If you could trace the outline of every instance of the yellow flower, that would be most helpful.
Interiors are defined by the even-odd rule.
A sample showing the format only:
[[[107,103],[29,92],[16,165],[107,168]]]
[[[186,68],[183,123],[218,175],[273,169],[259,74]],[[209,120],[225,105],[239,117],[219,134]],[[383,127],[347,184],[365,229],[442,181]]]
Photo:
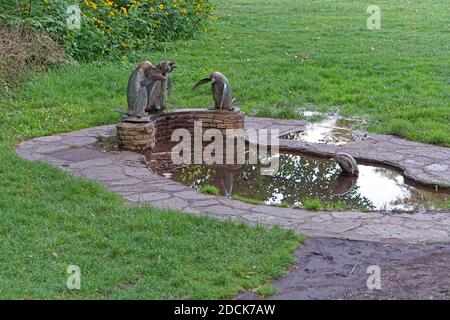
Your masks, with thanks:
[[[108,7],[112,7],[113,6],[113,2],[111,1],[105,1],[104,4],[104,6]]]
[[[109,14],[111,17],[114,17],[115,15],[113,11],[110,11]]]
[[[164,5],[162,4],[160,4],[159,7],[160,10],[163,10],[164,9]]]
[[[150,7],[149,11],[152,13],[156,12],[155,11],[155,8],[154,7]]]
[[[127,9],[125,7],[121,7],[120,10],[125,14],[127,14]]]
[[[90,2],[91,7],[94,9],[98,8],[97,7],[97,6],[94,2]]]
[[[186,8],[182,8],[181,11],[182,14],[186,14],[187,12]]]
[[[89,1],[88,0],[84,0],[85,5],[88,6],[89,6]]]

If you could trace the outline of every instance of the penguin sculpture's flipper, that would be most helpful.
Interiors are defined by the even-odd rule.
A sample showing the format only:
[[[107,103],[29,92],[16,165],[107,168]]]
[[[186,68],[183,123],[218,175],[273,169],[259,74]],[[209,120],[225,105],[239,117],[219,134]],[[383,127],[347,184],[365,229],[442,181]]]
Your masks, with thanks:
[[[151,74],[151,79],[154,81],[162,81],[166,80],[166,77],[164,75],[160,74],[153,74],[152,76]]]
[[[173,79],[171,77],[167,77],[167,97],[171,95],[173,86]]]
[[[196,83],[192,89],[193,90],[195,90],[198,86],[211,82],[211,78],[209,77],[207,78],[205,78],[200,80]]]
[[[152,98],[155,92],[155,90],[157,86],[155,85],[153,85],[150,92],[148,96],[150,99]]]
[[[146,111],[149,112],[155,111],[152,109],[157,109],[156,106],[159,96],[156,95],[159,93],[160,93],[161,87],[161,86],[160,82],[155,82],[151,87],[147,93],[148,98]]]
[[[220,109],[223,109],[224,99],[225,101],[227,90],[227,85],[228,84],[224,83],[223,88],[223,90],[220,103]]]

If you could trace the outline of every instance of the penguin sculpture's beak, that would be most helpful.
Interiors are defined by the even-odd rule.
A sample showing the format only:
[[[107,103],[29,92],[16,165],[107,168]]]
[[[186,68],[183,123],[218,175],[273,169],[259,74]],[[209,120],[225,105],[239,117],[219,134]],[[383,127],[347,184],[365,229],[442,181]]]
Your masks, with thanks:
[[[205,78],[200,80],[196,83],[192,89],[193,90],[194,90],[199,86],[213,81],[212,80],[209,76],[208,78]]]

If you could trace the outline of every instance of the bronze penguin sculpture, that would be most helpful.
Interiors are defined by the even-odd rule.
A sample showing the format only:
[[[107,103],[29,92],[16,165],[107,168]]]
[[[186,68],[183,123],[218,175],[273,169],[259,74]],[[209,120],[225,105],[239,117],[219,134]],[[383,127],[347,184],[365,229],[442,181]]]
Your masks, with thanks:
[[[351,175],[354,176],[358,176],[359,174],[359,169],[356,160],[350,155],[346,153],[340,152],[339,153],[336,149],[334,156],[334,160],[337,162],[341,169],[343,174]]]
[[[159,113],[166,109],[167,105],[168,96],[170,95],[173,85],[173,81],[168,74],[173,71],[176,67],[175,61],[161,61],[159,64],[155,65],[155,72],[162,75],[165,79],[161,81],[153,82],[149,82],[147,89],[147,94],[148,96],[146,110],[147,112],[152,114]]]
[[[127,94],[128,112],[120,112],[126,114],[130,117],[134,117],[139,118],[146,116],[145,109],[147,105],[148,100],[148,96],[147,87],[150,82],[160,81],[166,79],[162,75],[155,72],[155,67],[148,61],[143,61],[135,68],[133,72],[129,78],[127,86]]]
[[[230,110],[234,109],[233,105],[234,99],[233,99],[231,87],[228,80],[224,75],[219,72],[213,72],[210,77],[199,80],[194,86],[191,90],[195,90],[199,86],[203,84],[211,82],[212,86],[212,93],[215,104],[216,109]]]

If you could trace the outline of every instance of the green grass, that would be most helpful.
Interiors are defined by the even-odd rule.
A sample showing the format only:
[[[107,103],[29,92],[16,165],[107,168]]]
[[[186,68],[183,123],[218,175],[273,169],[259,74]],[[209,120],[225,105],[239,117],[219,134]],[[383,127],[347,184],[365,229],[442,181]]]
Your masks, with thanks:
[[[149,207],[128,207],[116,196],[97,184],[73,177],[45,164],[21,160],[13,154],[13,145],[19,141],[35,137],[117,122],[120,116],[112,111],[126,107],[125,89],[128,77],[135,63],[125,59],[121,61],[73,65],[31,77],[13,97],[1,101],[0,134],[0,270],[0,298],[210,298],[231,297],[244,288],[254,288],[279,275],[292,260],[292,252],[300,240],[292,234],[278,229],[270,230],[157,210]],[[214,30],[198,39],[168,44],[167,51],[141,56],[154,62],[163,59],[175,59],[179,67],[174,73],[175,89],[170,101],[172,108],[211,106],[209,91],[206,87],[193,94],[190,86],[216,69],[228,75],[240,108],[251,114],[263,109],[270,116],[293,118],[303,109],[326,112],[338,110],[345,116],[350,115],[368,119],[370,131],[396,134],[409,139],[450,146],[450,129],[448,95],[449,36],[448,23],[450,17],[447,1],[378,1],[382,11],[382,30],[370,31],[366,28],[368,2],[346,0],[337,2],[284,0],[276,1],[231,0],[217,3],[219,17]],[[80,265],[82,272],[82,291],[68,291],[65,286],[68,264]],[[293,56],[309,52],[310,58],[303,63],[296,62]]]
[[[256,294],[262,297],[273,295],[277,293],[278,291],[278,289],[274,286],[270,284],[266,284],[261,286],[256,289]]]
[[[264,201],[259,199],[250,198],[237,194],[233,194],[232,197],[233,200],[236,200],[251,204],[258,205],[264,204]]]
[[[218,188],[212,185],[204,185],[200,190],[201,193],[212,195],[219,195],[220,192]]]
[[[311,210],[318,211],[326,207],[325,206],[319,199],[307,199],[303,201],[303,207],[306,209]]]
[[[222,71],[230,79],[239,107],[250,114],[291,118],[296,117],[298,109],[328,112],[338,110],[344,115],[365,118],[369,121],[367,129],[374,132],[391,133],[414,140],[450,146],[450,107],[448,102],[449,52],[450,34],[448,30],[449,14],[447,1],[378,1],[382,14],[382,30],[367,30],[366,23],[368,2],[344,0],[339,2],[282,0],[276,2],[265,0],[233,0],[226,2],[218,2],[218,19],[213,30],[198,39],[168,44],[167,52],[157,52],[141,56],[154,62],[168,58],[176,60],[179,67],[173,74],[175,89],[169,104],[174,108],[211,106],[211,97],[206,87],[193,93],[190,89],[194,83],[214,70]],[[126,107],[125,90],[128,76],[135,64],[124,59],[113,63],[71,66],[31,80],[22,91],[22,96],[13,102],[22,109],[29,109],[51,121],[66,122],[66,130],[93,124],[115,122],[119,116],[110,110]],[[7,107],[6,124],[27,126],[27,114],[13,113]],[[302,63],[295,61],[294,56],[309,53],[309,59]],[[26,130],[36,131],[40,128],[31,127]]]
[[[96,183],[72,176],[43,163],[24,161],[2,147],[0,155],[0,210],[2,218],[0,225],[0,298],[83,298],[180,299],[231,298],[242,290],[256,287],[272,278],[281,276],[289,264],[293,262],[292,252],[301,240],[291,232],[287,232],[279,228],[271,229],[227,222],[222,222],[209,218],[192,217],[181,213],[161,211],[148,207],[131,207],[124,204],[120,198]],[[66,287],[67,267],[74,264],[81,268],[81,290],[69,291]]]
[[[309,210],[314,211],[350,211],[354,210],[361,211],[371,211],[370,207],[363,207],[356,209],[352,207],[347,206],[345,202],[339,201],[333,202],[328,204],[319,199],[305,199],[301,205],[293,206],[296,208]],[[447,208],[446,203],[439,203],[438,208]]]

